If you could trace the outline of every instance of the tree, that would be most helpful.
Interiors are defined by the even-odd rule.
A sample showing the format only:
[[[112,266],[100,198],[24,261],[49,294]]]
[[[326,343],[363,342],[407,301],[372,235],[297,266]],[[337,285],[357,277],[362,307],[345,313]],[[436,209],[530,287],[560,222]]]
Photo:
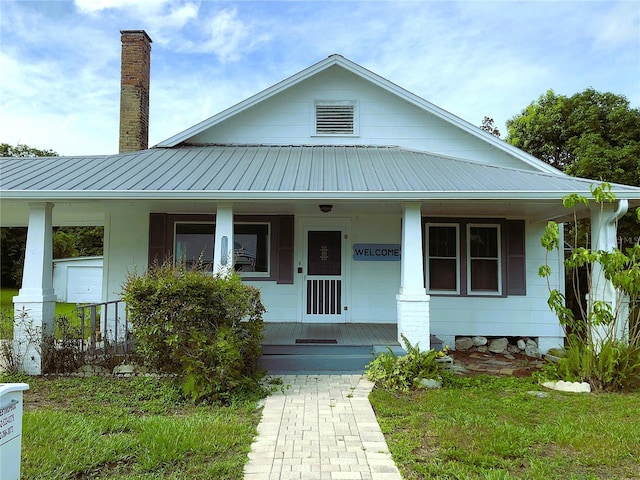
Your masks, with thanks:
[[[58,156],[58,153],[52,150],[42,150],[22,144],[19,144],[15,146],[5,143],[0,143],[0,157],[39,157]]]
[[[602,181],[640,186],[640,170],[638,162],[640,155],[640,109],[631,107],[626,97],[608,92],[600,92],[590,88],[569,97],[556,94],[553,90],[549,90],[528,106],[519,114],[507,121],[507,142],[526,151],[534,156],[571,175]]]
[[[589,88],[570,97],[556,94],[553,90],[549,90],[529,105],[519,114],[507,121],[507,134],[506,141],[570,175],[606,182],[640,186],[640,109],[631,107],[626,97],[608,92],[600,92]],[[619,230],[622,243],[627,245],[636,243],[640,235],[640,228],[631,215],[627,215],[620,221]]]
[[[54,229],[53,240],[53,258],[61,258],[79,256],[102,255],[103,249],[103,227],[62,227]],[[27,229],[23,227],[0,228],[0,280],[4,287],[18,286],[21,284]],[[52,150],[42,150],[21,144],[14,146],[4,143],[0,143],[0,157],[18,157],[25,158],[58,156],[58,153]]]
[[[482,121],[482,123],[479,128],[499,138],[501,134],[499,130],[494,124],[494,119],[487,116],[485,116]]]

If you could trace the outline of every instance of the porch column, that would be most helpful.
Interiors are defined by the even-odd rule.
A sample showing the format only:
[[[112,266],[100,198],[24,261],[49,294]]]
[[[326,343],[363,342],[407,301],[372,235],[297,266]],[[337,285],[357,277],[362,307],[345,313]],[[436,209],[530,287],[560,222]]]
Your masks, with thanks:
[[[397,301],[397,317],[398,341],[403,345],[401,335],[404,335],[412,345],[418,345],[421,350],[430,350],[429,295],[426,294],[424,283],[424,268],[421,207],[421,203],[409,203],[403,205],[402,217],[401,283],[399,292],[396,297]]]
[[[234,245],[233,241],[234,237],[233,224],[233,211],[232,204],[219,204],[217,207],[214,252],[214,272],[218,273],[225,274],[233,270],[234,260]]]
[[[603,301],[610,305],[616,320],[613,325],[602,325],[593,327],[592,334],[595,346],[608,338],[624,338],[628,333],[628,303],[624,301],[623,295],[616,291],[611,282],[606,279],[602,267],[599,263],[594,263],[592,271],[592,278],[591,295],[587,297],[588,305],[588,311],[592,311],[593,301]],[[617,209],[615,203],[594,205],[591,209],[591,225],[592,251],[598,250],[610,252],[617,248],[617,221],[628,211],[628,201],[623,199],[618,201]]]
[[[22,284],[17,296],[13,298],[14,306],[14,339],[13,343],[14,355],[20,368],[27,374],[38,375],[42,374],[41,344],[44,335],[52,335],[54,330],[55,304],[56,298],[53,288],[52,263],[52,203],[30,203],[29,208],[29,216]]]

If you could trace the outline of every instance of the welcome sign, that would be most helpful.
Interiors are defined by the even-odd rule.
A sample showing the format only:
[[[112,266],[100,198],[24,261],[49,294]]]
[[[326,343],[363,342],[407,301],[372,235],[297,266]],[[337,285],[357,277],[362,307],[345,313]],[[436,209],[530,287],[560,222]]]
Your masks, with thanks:
[[[353,260],[358,261],[399,261],[401,256],[401,244],[353,244]]]

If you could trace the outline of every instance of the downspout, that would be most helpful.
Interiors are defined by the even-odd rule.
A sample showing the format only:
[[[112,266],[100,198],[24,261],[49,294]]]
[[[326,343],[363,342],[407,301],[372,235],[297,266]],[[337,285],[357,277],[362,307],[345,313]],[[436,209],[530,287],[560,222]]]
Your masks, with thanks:
[[[618,207],[616,211],[614,212],[612,222],[616,222],[623,216],[628,212],[628,199],[620,199],[618,203]]]

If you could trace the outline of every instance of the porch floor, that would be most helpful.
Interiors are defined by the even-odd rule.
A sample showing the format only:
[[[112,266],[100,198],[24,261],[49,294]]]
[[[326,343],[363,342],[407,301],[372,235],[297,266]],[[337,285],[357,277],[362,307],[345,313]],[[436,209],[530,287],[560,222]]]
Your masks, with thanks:
[[[364,346],[399,346],[397,339],[397,324],[348,323],[276,323],[265,323],[263,345],[296,345],[296,340],[335,340],[334,345]]]

